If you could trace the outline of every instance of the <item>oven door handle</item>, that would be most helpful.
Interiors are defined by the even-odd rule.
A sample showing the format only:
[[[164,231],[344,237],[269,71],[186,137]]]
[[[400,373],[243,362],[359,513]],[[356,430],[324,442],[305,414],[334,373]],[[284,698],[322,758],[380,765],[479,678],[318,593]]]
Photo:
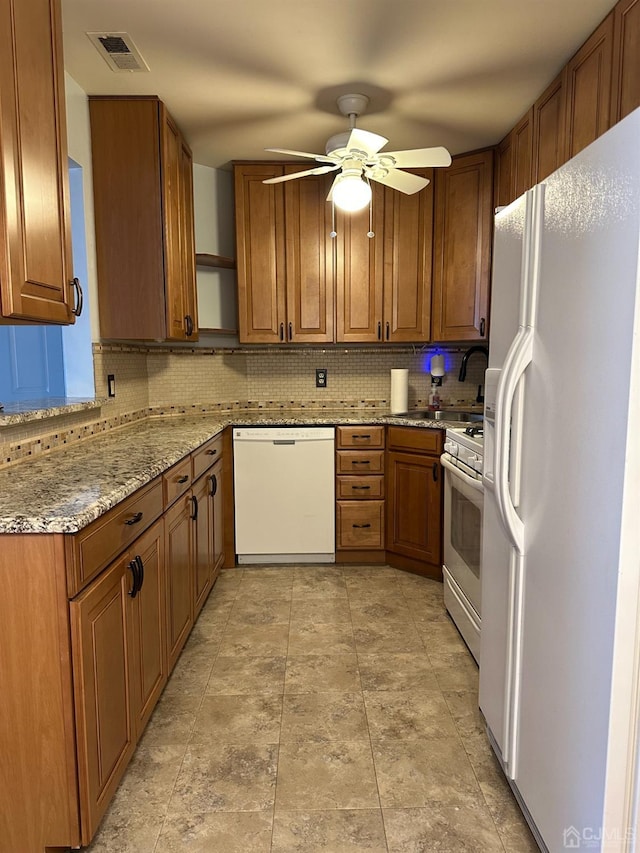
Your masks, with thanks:
[[[450,461],[448,454],[443,454],[440,460],[443,466],[453,474],[478,492],[483,492],[483,487],[482,480],[473,478]]]

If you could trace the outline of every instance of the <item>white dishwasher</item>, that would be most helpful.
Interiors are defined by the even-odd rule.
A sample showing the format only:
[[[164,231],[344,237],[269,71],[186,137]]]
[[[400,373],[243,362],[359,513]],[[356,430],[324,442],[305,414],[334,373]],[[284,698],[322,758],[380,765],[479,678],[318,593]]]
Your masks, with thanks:
[[[333,427],[311,427],[238,427],[233,429],[235,527],[235,547],[239,564],[256,563],[335,562],[335,431]]]

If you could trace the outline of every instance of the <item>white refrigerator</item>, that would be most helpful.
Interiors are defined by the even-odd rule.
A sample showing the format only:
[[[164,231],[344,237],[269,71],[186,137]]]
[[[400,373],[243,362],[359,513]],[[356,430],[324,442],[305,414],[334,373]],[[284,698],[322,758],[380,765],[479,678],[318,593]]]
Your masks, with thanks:
[[[638,109],[535,188],[496,215],[495,227],[489,360],[485,389],[485,491],[482,569],[482,619],[479,702],[495,750],[543,850],[640,851],[638,816],[640,697],[640,114]]]

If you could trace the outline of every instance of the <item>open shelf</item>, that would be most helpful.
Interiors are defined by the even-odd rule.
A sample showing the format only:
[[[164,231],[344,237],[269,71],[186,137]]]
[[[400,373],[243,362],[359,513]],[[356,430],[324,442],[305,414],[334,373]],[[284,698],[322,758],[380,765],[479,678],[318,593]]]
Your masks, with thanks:
[[[235,259],[229,257],[206,253],[196,253],[196,266],[217,268],[234,269],[236,268],[236,263]]]

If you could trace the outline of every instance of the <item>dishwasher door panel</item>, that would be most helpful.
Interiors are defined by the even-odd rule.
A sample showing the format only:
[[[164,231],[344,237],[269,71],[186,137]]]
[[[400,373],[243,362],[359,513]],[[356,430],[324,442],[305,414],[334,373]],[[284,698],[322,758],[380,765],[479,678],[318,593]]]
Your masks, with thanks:
[[[335,503],[334,430],[325,428],[257,429],[234,431],[234,471],[236,551],[239,563],[290,562],[333,562],[335,558]]]

